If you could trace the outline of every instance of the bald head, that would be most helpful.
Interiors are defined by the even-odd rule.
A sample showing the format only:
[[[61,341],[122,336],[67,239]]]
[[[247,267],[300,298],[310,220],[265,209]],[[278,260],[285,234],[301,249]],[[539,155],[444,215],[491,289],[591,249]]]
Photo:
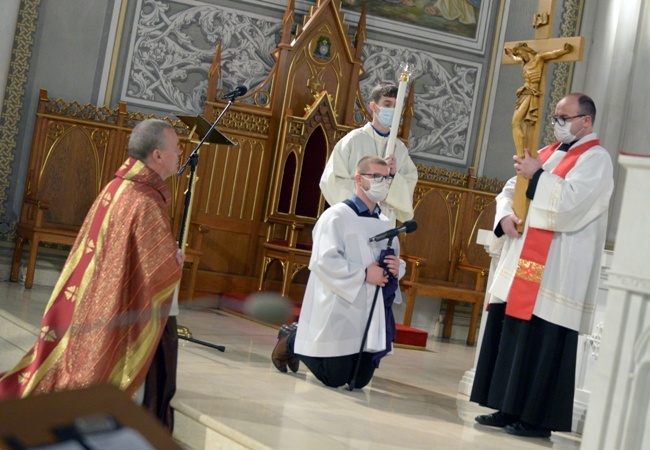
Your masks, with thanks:
[[[593,132],[593,124],[596,114],[596,109],[593,100],[587,95],[580,93],[571,93],[558,102],[555,109],[555,116],[561,118],[566,119],[570,124],[570,132],[579,139]]]

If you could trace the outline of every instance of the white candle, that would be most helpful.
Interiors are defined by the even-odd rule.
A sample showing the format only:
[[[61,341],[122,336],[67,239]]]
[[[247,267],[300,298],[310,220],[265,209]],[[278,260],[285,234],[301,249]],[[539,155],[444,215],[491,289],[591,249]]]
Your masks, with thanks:
[[[394,151],[395,145],[401,117],[406,89],[410,76],[411,72],[410,72],[408,63],[403,63],[401,66],[403,70],[400,76],[394,114],[390,130],[385,156],[393,155]]]

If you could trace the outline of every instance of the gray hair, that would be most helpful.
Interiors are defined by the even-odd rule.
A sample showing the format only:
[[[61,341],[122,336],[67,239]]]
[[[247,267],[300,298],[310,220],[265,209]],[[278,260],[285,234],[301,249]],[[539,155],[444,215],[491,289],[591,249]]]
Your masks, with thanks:
[[[128,150],[128,155],[143,162],[150,156],[155,149],[159,149],[164,146],[166,138],[162,130],[167,129],[175,131],[173,127],[168,122],[158,119],[146,119],[135,126],[131,133],[127,146]]]

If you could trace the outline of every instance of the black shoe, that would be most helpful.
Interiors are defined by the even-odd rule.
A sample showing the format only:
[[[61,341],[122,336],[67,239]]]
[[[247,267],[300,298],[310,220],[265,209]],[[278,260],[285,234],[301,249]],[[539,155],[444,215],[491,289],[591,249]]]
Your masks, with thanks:
[[[543,427],[526,423],[524,422],[518,421],[516,422],[505,426],[505,431],[510,434],[518,436],[527,437],[534,437],[547,438],[551,436],[551,430]]]
[[[287,348],[287,340],[289,336],[297,331],[297,323],[294,323],[289,326],[283,324],[278,333],[278,341],[272,353],[272,361],[275,367],[280,371],[286,373],[287,371],[287,365],[292,372],[298,372],[300,360],[295,354],[289,352]]]
[[[514,423],[518,421],[518,416],[497,411],[497,412],[487,415],[480,415],[475,417],[475,421],[480,424],[483,425],[502,428]]]

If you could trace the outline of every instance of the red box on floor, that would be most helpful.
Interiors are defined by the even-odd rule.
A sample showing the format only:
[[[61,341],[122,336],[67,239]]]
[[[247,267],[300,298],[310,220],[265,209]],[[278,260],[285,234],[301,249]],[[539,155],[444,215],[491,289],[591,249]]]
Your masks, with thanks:
[[[413,328],[400,324],[396,324],[396,337],[395,344],[398,344],[416,347],[420,347],[425,348],[427,343],[428,333],[422,330],[417,329]]]

